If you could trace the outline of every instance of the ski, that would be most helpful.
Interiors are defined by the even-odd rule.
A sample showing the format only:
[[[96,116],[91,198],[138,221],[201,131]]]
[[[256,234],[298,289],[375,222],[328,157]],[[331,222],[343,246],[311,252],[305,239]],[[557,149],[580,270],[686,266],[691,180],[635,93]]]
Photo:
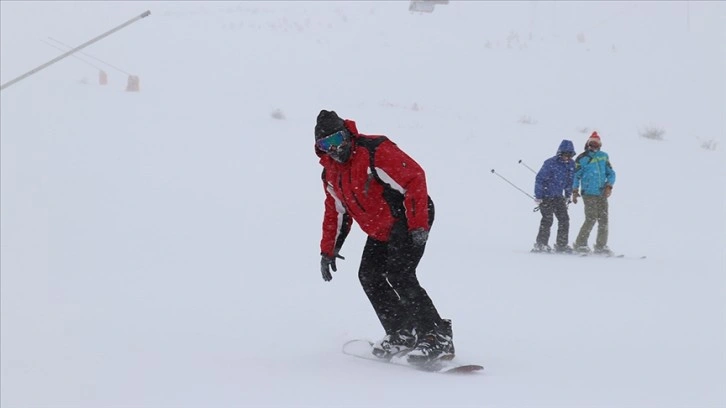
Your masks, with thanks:
[[[343,346],[342,351],[344,354],[367,360],[406,367],[421,371],[444,374],[462,374],[473,373],[482,370],[484,366],[473,364],[460,364],[452,360],[437,360],[421,365],[408,363],[406,356],[410,350],[405,350],[395,354],[389,359],[379,358],[372,354],[373,341],[361,339],[355,339],[347,342]]]
[[[591,257],[608,258],[631,259],[646,259],[647,257],[646,255],[638,256],[628,256],[624,254],[602,254],[594,253],[590,252],[592,253],[587,253],[577,254],[583,257]]]
[[[571,256],[580,257],[591,257],[608,258],[631,259],[645,259],[648,257],[646,255],[638,256],[628,256],[624,254],[609,254],[590,252],[567,252],[545,251],[540,251],[532,250],[529,252],[534,254],[553,255]]]
[[[531,250],[530,253],[536,254],[551,255],[573,256],[581,255],[580,253],[572,252],[558,252],[553,250],[551,251],[543,251],[545,250],[539,251],[535,250]]]

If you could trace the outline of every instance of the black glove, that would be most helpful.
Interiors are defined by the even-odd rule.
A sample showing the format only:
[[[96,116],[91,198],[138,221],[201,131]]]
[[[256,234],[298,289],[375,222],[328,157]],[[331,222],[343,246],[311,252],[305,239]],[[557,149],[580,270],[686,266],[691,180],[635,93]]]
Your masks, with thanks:
[[[328,281],[332,280],[332,275],[330,269],[332,266],[332,271],[337,272],[336,258],[345,259],[344,257],[336,253],[333,257],[329,257],[325,255],[321,255],[321,271],[324,281]]]
[[[410,232],[412,241],[414,245],[418,246],[422,246],[423,245],[427,242],[429,234],[429,231],[428,231],[423,228],[418,228]]]

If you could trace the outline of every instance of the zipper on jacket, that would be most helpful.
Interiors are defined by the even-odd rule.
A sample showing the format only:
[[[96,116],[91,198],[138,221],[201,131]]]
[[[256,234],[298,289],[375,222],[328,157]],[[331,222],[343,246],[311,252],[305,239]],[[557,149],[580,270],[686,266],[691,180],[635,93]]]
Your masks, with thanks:
[[[365,213],[366,211],[358,199],[355,193],[355,191],[352,187],[353,186],[351,173],[350,172],[348,173],[349,179],[349,185],[351,186],[351,194],[354,201],[361,211]]]
[[[348,202],[343,185],[342,179],[344,174],[340,173],[338,179],[338,187],[341,193],[341,199],[344,203],[346,208],[348,207]],[[352,188],[351,189],[351,195],[355,203],[360,210],[365,213],[366,211],[357,198]],[[349,174],[349,180],[352,179],[351,175]],[[349,184],[352,186],[352,183]]]

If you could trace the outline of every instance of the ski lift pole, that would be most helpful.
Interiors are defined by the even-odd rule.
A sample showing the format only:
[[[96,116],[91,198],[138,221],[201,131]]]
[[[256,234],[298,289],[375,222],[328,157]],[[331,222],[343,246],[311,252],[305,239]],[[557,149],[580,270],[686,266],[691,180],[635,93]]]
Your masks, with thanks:
[[[534,201],[536,200],[535,198],[523,190],[507,179],[495,171],[496,170],[492,168],[491,173],[496,175],[515,188],[530,198]],[[533,209],[533,213],[539,211],[539,206],[538,206]]]
[[[123,70],[122,69],[111,64],[107,62],[93,56],[87,53],[79,51],[79,54],[83,55],[95,60],[108,66],[128,76],[129,76],[133,75]],[[61,45],[69,49],[73,48],[73,47],[66,44],[55,39],[51,37],[48,37],[48,39]]]
[[[99,70],[103,70],[101,68],[96,65],[83,59],[76,55],[70,55],[73,57],[86,64],[95,68]],[[60,48],[41,39],[40,41],[44,43],[49,46],[61,51],[63,51],[64,50]]]
[[[518,162],[520,164],[521,164],[532,172],[532,173],[537,174],[537,172],[533,169],[530,167],[520,159]]]
[[[133,23],[150,15],[152,13],[148,10],[143,13],[112,29],[92,39],[81,45],[74,48],[51,60],[16,78],[5,83],[0,86],[0,91],[38,72],[80,50],[100,40]]]

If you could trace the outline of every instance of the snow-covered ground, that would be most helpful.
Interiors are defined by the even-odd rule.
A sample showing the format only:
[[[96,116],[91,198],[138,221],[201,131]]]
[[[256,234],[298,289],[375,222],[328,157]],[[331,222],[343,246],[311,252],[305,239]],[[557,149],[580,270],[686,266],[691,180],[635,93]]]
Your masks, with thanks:
[[[407,2],[4,2],[0,2],[0,75],[2,84],[60,54],[48,37],[75,46],[149,9],[152,15],[83,50],[117,69],[83,55],[69,58],[1,91],[1,265],[0,402],[3,408],[118,407],[711,407],[726,407],[726,53],[726,2],[451,2],[428,14],[411,14]],[[388,135],[425,167],[437,216],[418,276],[442,314],[452,319],[459,361],[484,364],[485,372],[471,376],[439,376],[353,358],[339,352],[345,340],[383,335],[356,278],[365,236],[354,226],[332,282],[324,283],[318,270],[323,194],[312,138],[316,114],[328,108],[357,121],[362,133]],[[580,150],[592,129],[599,132],[619,177],[611,201],[610,246],[617,252],[648,259],[598,259],[530,255],[540,217],[530,199],[491,173],[493,169],[529,193],[535,176],[518,161],[536,169],[567,138]],[[584,219],[582,204],[570,206],[572,241]],[[141,92],[125,92],[127,73],[140,76]],[[90,63],[108,70],[109,85],[98,86],[98,71]],[[649,140],[638,133],[661,128],[664,140]]]

